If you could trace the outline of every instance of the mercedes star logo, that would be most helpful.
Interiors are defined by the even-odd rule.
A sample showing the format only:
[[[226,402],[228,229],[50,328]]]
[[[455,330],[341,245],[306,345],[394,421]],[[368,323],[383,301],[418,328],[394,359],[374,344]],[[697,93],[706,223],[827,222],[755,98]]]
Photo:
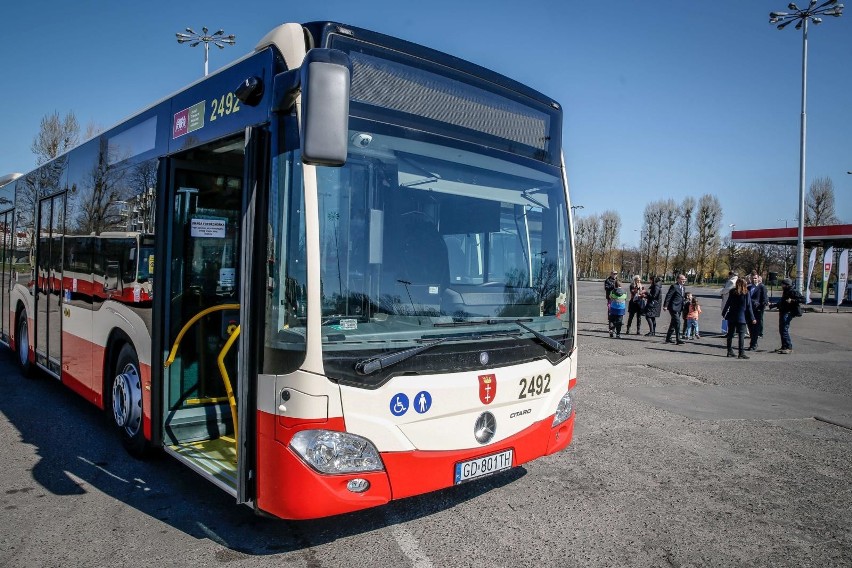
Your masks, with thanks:
[[[489,412],[485,412],[476,419],[474,430],[475,437],[480,444],[485,444],[492,440],[496,432],[496,420],[493,414]]]

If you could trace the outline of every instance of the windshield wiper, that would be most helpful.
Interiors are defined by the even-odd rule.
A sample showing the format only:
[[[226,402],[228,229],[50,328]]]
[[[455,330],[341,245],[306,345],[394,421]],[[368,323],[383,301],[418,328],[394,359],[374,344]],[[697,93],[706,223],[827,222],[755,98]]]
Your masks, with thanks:
[[[554,351],[558,352],[565,355],[566,351],[564,345],[541,333],[527,326],[516,319],[513,323],[533,334],[538,339],[544,343],[548,347]]]
[[[376,357],[369,358],[355,363],[355,371],[360,375],[369,375],[399,363],[417,355],[447,340],[447,338],[441,338],[429,343],[425,343],[419,346]]]
[[[525,318],[517,320],[497,319],[471,320],[460,320],[449,322],[437,322],[433,324],[433,327],[461,327],[481,325],[495,325],[507,323],[532,322],[532,318]]]
[[[452,322],[441,322],[433,324],[434,327],[453,327],[483,325],[495,325],[505,323],[512,323],[531,333],[549,348],[564,355],[566,352],[564,345],[537,331],[524,324],[523,322],[531,322],[533,318],[523,318],[525,319],[507,320],[496,319],[474,320],[468,320]]]

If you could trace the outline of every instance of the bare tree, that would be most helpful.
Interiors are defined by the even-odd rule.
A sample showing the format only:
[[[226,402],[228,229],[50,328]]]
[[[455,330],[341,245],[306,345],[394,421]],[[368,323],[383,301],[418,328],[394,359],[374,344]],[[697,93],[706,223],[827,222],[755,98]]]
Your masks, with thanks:
[[[87,140],[103,132],[104,128],[93,121],[90,121],[87,125],[83,136],[83,140]]]
[[[805,210],[805,226],[815,226],[839,224],[835,209],[835,201],[833,181],[827,177],[820,177],[813,180],[810,186],[806,197]]]
[[[574,241],[574,253],[577,265],[577,274],[580,278],[585,277],[583,270],[583,264],[582,260],[585,249],[586,234],[586,225],[583,218],[575,216],[572,219],[573,223]]]
[[[647,226],[643,228],[640,233],[640,243],[639,247],[640,261],[640,273],[647,274],[649,280],[655,276],[655,272],[652,270],[650,256],[650,240]]]
[[[93,234],[98,235],[105,231],[126,230],[126,219],[123,215],[127,200],[133,192],[127,185],[125,179],[127,171],[110,165],[112,161],[109,157],[105,142],[102,141],[97,163],[92,168],[80,193],[80,199],[81,207],[76,220],[78,234]]]
[[[616,263],[615,259],[616,253],[616,244],[619,240],[621,221],[619,214],[617,212],[607,210],[601,216],[601,244],[603,251],[603,259],[608,266],[602,266],[600,271],[604,272],[614,269]]]
[[[663,234],[663,212],[660,201],[646,204],[643,217],[644,222],[642,231],[643,237],[647,242],[647,263],[649,275],[660,275],[660,264],[659,260]]]
[[[741,262],[740,255],[741,249],[737,247],[736,243],[732,238],[729,233],[724,239],[725,246],[724,246],[727,258],[728,271],[739,272]]]
[[[64,119],[60,118],[59,113],[55,111],[54,113],[46,115],[41,119],[40,129],[31,146],[31,150],[36,156],[36,165],[41,165],[55,158],[75,145],[79,138],[79,125],[73,111],[69,111]]]
[[[594,243],[596,239],[599,218],[593,215],[588,217],[575,218],[575,235],[576,257],[578,265],[579,275],[582,277],[591,277],[594,251]]]
[[[153,234],[155,217],[154,196],[154,189],[157,183],[158,160],[152,159],[135,165],[130,169],[128,183],[132,195],[133,207],[133,221],[134,230]]]
[[[664,255],[664,260],[663,273],[668,275],[669,264],[671,256],[678,213],[677,206],[674,200],[671,198],[660,202],[661,216],[661,238]]]
[[[697,234],[696,259],[697,281],[702,283],[709,268],[714,274],[719,253],[720,238],[719,233],[722,215],[721,205],[717,197],[706,193],[700,198],[695,219]]]
[[[77,143],[79,132],[79,126],[73,112],[68,112],[64,119],[59,116],[58,111],[44,116],[41,120],[39,132],[34,138],[31,147],[38,169],[24,176],[18,187],[18,226],[33,227],[36,219],[38,200],[42,197],[55,193],[61,189],[62,178],[68,163],[68,156],[63,154]],[[33,235],[28,235],[33,257],[36,239]]]
[[[597,253],[599,249],[598,244],[602,232],[600,218],[598,215],[593,215],[587,218],[588,228],[587,238],[588,237],[586,252],[586,269],[589,276],[598,274],[596,262]]]
[[[773,261],[774,250],[773,245],[765,244],[753,244],[739,249],[737,257],[739,268],[746,272],[753,270],[762,275],[766,272]]]
[[[696,202],[694,198],[690,197],[686,197],[682,203],[678,211],[678,219],[676,251],[673,265],[675,270],[686,273],[689,262],[689,255],[695,227],[694,219],[696,207]]]
[[[795,254],[796,250],[795,246],[781,245],[770,245],[768,255],[768,267],[776,267],[782,274],[781,278],[791,278],[792,270],[795,266],[796,262]]]

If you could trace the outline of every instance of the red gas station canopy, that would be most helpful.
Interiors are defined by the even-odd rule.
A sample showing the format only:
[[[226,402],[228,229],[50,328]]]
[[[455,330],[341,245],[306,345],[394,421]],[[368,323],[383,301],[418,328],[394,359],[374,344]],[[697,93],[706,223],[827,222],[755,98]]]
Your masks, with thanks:
[[[804,239],[805,246],[811,246],[847,248],[852,247],[852,223],[843,225],[833,225],[804,227]],[[732,231],[731,237],[733,242],[738,243],[796,245],[798,241],[798,227],[762,229]]]

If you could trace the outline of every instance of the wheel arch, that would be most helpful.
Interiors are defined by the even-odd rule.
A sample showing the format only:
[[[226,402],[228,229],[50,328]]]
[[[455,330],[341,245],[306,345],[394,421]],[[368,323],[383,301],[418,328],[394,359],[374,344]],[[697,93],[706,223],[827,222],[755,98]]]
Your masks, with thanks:
[[[111,385],[115,375],[119,354],[124,345],[129,345],[136,352],[138,360],[139,354],[138,349],[132,340],[126,332],[119,328],[113,328],[109,334],[105,346],[102,373],[102,403],[105,410],[110,410],[111,402]]]

